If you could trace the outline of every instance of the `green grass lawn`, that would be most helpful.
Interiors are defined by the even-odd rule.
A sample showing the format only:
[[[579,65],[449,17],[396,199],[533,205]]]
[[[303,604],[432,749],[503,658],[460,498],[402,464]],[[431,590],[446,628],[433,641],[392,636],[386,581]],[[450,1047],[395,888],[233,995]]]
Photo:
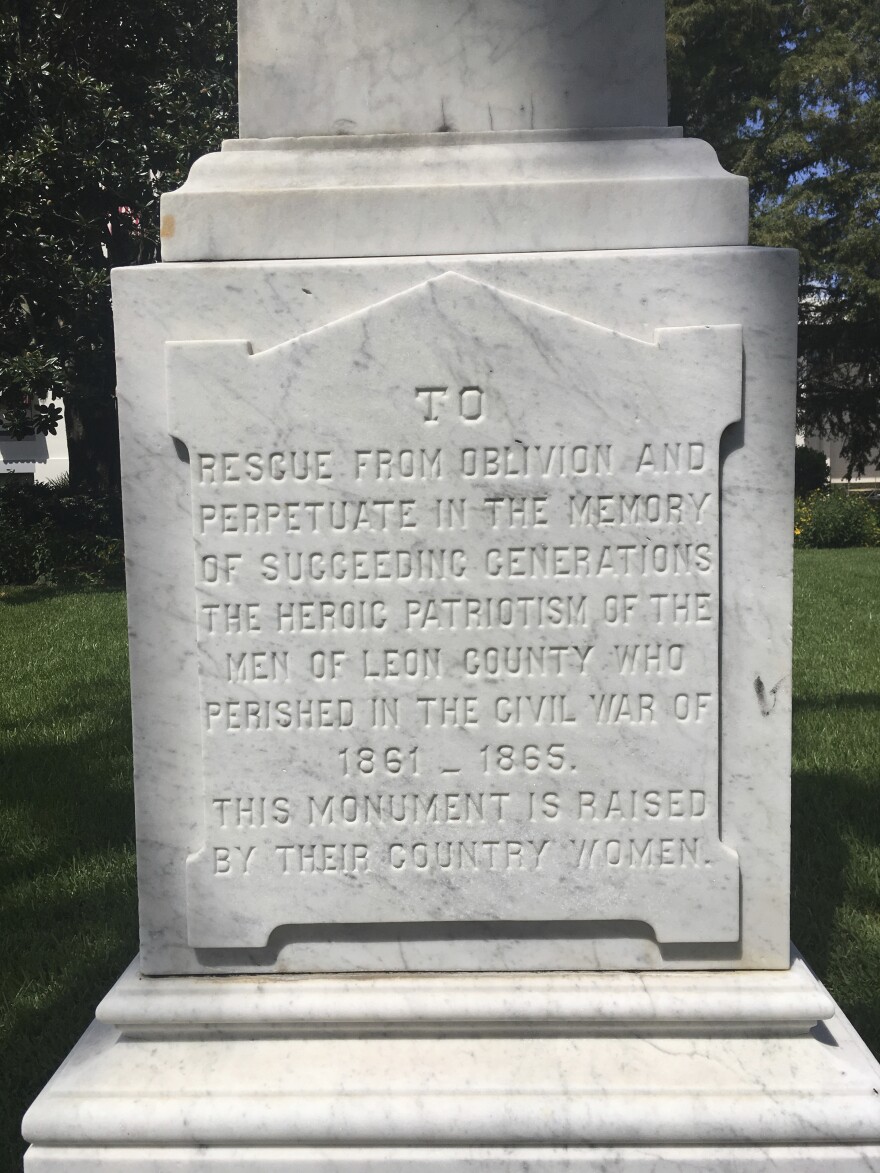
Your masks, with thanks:
[[[120,592],[81,592],[0,588],[0,638],[5,670],[0,699],[0,1046],[0,1109],[5,1127],[0,1135],[0,1170],[20,1168],[19,1121],[24,1110],[91,1020],[95,1006],[136,951],[136,910],[124,594]],[[796,555],[795,698],[792,937],[875,1051],[880,1054],[880,596],[880,551],[802,551]]]
[[[863,550],[808,550],[796,552],[795,593],[793,776],[792,939],[830,989],[871,1048],[880,1058],[880,549]]]
[[[19,1124],[23,1111],[93,1017],[96,1004],[137,950],[129,700],[124,593],[71,593],[0,587],[0,635],[4,672],[0,693],[0,1085],[0,1171],[20,1170]]]

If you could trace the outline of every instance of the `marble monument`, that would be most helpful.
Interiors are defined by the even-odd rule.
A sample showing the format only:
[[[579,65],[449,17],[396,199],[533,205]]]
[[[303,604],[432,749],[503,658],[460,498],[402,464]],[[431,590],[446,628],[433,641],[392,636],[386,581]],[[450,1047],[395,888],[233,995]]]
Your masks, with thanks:
[[[240,0],[241,138],[197,162],[183,187],[162,200],[163,263],[114,273],[131,628],[141,948],[82,1040],[26,1116],[27,1172],[466,1170],[867,1170],[880,1168],[880,1069],[788,941],[792,452],[797,266],[792,252],[747,247],[748,181],[723,172],[711,148],[666,126],[663,0]]]

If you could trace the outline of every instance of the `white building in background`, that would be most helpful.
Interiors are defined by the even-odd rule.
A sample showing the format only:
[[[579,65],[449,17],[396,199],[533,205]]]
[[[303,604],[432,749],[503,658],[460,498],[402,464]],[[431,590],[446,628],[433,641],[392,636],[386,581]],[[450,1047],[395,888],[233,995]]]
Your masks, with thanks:
[[[832,484],[848,486],[855,490],[866,491],[880,489],[880,463],[867,464],[863,475],[854,474],[850,481],[847,475],[848,467],[847,459],[841,456],[841,441],[835,439],[812,435],[806,436],[798,433],[797,440],[798,446],[806,446],[824,453],[829,462],[830,478]]]
[[[55,434],[30,436],[20,440],[12,438],[0,419],[0,474],[19,474],[32,476],[35,482],[53,481],[69,473],[69,459],[65,419],[62,413]]]

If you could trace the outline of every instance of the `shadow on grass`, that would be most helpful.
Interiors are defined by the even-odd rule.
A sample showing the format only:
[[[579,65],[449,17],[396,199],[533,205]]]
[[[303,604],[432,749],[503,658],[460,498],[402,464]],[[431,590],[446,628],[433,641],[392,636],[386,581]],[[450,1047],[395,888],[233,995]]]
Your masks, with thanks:
[[[873,1052],[880,1055],[880,989],[876,980],[876,953],[880,942],[876,885],[862,874],[865,856],[880,843],[880,790],[875,781],[857,773],[833,773],[828,771],[794,770],[792,780],[792,939],[822,980],[828,984],[844,1010]],[[867,939],[850,927],[860,920],[878,923],[877,937]]]
[[[811,710],[820,710],[833,711],[837,709],[880,709],[880,693],[845,693],[802,698],[795,698],[793,702],[793,710],[794,714]]]
[[[47,871],[47,852],[56,866],[92,850],[134,844],[134,813],[131,780],[131,734],[128,695],[117,678],[109,674],[41,713],[40,727],[24,745],[11,723],[0,724],[0,738],[5,739],[2,804],[11,838],[0,858],[0,885],[18,884]],[[58,739],[58,730],[77,729],[77,736]]]
[[[21,1120],[26,1110],[92,1020],[97,1002],[116,980],[137,950],[137,911],[132,865],[129,884],[114,875],[80,893],[59,892],[47,899],[41,892],[40,915],[5,939],[4,947],[14,951],[26,935],[29,954],[21,959],[31,977],[12,1005],[4,1007],[1,1041],[5,1056],[0,1068],[0,1169],[20,1170],[25,1144],[20,1135]],[[34,912],[26,897],[6,913],[19,912],[26,922]]]
[[[0,586],[0,606],[16,606],[53,600],[64,597],[97,594],[117,594],[124,589],[124,581],[96,585],[71,583],[51,585]]]
[[[137,950],[137,912],[134,859],[134,828],[128,695],[118,678],[108,673],[59,704],[45,707],[35,728],[19,730],[6,723],[4,741],[0,874],[0,1039],[5,1055],[0,1067],[0,1111],[5,1125],[0,1136],[0,1169],[19,1169],[24,1145],[19,1134],[22,1114],[93,1017],[96,1004]]]

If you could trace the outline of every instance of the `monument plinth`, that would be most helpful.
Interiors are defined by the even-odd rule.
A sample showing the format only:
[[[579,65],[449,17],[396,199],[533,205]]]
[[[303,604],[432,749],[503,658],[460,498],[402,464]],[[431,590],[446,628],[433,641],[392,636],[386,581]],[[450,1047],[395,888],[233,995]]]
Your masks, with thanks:
[[[240,18],[241,139],[196,163],[184,187],[162,200],[163,264],[114,274],[129,579],[141,932],[141,954],[99,1007],[96,1022],[27,1115],[28,1173],[56,1170],[515,1170],[869,1170],[880,1165],[880,1070],[788,942],[788,877],[792,452],[797,271],[794,253],[747,247],[747,181],[724,173],[710,148],[666,127],[662,3],[242,0]]]

